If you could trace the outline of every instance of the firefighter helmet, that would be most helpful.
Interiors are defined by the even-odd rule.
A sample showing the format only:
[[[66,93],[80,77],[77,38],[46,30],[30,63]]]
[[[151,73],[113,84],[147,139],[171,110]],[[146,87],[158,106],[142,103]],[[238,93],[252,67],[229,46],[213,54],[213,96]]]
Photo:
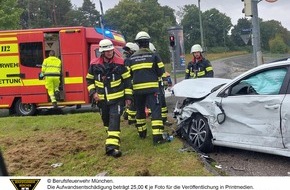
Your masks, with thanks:
[[[144,40],[148,40],[149,42],[150,38],[150,37],[148,33],[144,31],[140,31],[139,34],[138,32],[135,38],[135,41]]]
[[[108,39],[104,39],[100,41],[99,44],[99,52],[101,52],[101,53],[105,51],[113,50],[114,48],[112,41]]]
[[[202,47],[198,44],[196,44],[191,47],[191,52],[189,53],[199,52],[203,52],[203,51]]]
[[[125,51],[128,50],[134,51],[135,52],[139,50],[139,46],[135,43],[130,42],[126,43],[126,44],[123,48]]]
[[[156,52],[156,49],[153,43],[149,43],[149,48],[152,52]]]

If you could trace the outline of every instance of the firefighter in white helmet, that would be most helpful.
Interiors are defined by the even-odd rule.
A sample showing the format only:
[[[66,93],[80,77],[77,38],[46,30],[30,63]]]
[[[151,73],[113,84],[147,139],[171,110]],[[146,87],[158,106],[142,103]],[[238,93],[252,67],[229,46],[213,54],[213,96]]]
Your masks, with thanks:
[[[159,88],[159,79],[164,72],[164,65],[161,59],[157,53],[153,53],[149,48],[150,37],[148,33],[144,31],[140,31],[136,36],[135,41],[138,45],[140,49],[130,57],[130,68],[132,73],[133,79],[133,90],[137,113],[136,118],[136,126],[140,138],[146,138],[147,134],[146,117],[145,109],[146,103],[151,110],[151,123],[153,139],[153,144],[156,145],[164,142],[163,135],[164,128],[161,115],[160,89]]]
[[[124,52],[123,53],[125,61],[126,61],[126,59],[131,57],[132,54],[139,50],[139,46],[135,43],[129,42],[127,42],[123,48]]]
[[[191,52],[190,52],[193,56],[192,60],[189,62],[185,72],[185,79],[194,78],[209,77],[213,77],[214,75],[214,73],[212,65],[211,65],[209,60],[205,59],[202,54],[203,51],[201,46],[198,44],[196,44],[191,47]]]
[[[121,58],[116,56],[114,52],[114,47],[112,42],[108,39],[104,39],[99,42],[99,52],[101,52],[101,56],[93,61],[91,63],[86,77],[89,94],[97,103],[97,104],[100,109],[101,117],[104,125],[107,132],[107,137],[105,143],[105,151],[108,156],[119,157],[122,155],[120,148],[120,118],[124,108],[125,104],[130,105],[132,98],[132,90],[131,77],[129,69],[124,65],[124,60]]]
[[[129,42],[123,47],[124,53],[123,52],[125,60],[124,62],[126,66],[130,68],[129,62],[129,58],[137,51],[139,50],[139,46],[135,43]],[[124,120],[128,120],[128,124],[131,125],[136,123],[136,109],[134,101],[133,100],[130,106],[125,108],[123,115]]]

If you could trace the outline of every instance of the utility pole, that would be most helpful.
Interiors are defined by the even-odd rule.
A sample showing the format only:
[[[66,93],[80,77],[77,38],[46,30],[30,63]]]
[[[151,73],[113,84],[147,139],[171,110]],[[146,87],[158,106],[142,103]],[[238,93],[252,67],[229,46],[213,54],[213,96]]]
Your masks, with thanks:
[[[252,32],[253,38],[252,36],[253,44],[253,50],[255,65],[257,66],[263,64],[262,53],[261,49],[260,34],[260,27],[258,13],[258,3],[262,0],[252,0]]]
[[[199,12],[199,16],[200,30],[201,41],[201,45],[203,49],[204,50],[205,50],[204,43],[203,28],[202,19],[201,15],[200,0],[198,0],[198,6]]]
[[[252,17],[252,38],[253,54],[254,62],[255,66],[261,65],[263,63],[260,38],[260,27],[258,13],[258,3],[262,0],[242,0],[240,1],[244,2],[244,6],[243,13],[245,13],[245,16],[248,17]]]

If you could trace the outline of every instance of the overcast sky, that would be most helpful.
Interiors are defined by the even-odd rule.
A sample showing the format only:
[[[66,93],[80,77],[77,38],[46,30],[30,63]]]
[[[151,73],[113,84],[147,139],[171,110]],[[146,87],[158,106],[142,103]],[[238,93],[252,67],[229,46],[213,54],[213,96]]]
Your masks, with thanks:
[[[266,2],[266,0],[262,0],[262,1],[258,3],[258,13],[259,17],[264,21],[271,20],[276,20],[281,22],[282,26],[290,30],[290,19],[287,12],[290,11],[290,0],[278,0],[273,3]],[[204,11],[213,8],[217,9],[222,13],[226,14],[228,16],[232,19],[232,24],[236,25],[238,19],[244,17],[244,15],[242,12],[243,6],[243,2],[240,0],[200,0],[201,11]],[[179,10],[178,6],[179,7],[190,4],[195,4],[196,6],[199,0],[158,0],[159,4],[163,6],[167,5],[171,7],[176,10]],[[102,0],[103,7],[104,11],[113,7],[118,4],[119,0]],[[71,0],[72,4],[76,5],[79,7],[82,5],[83,1],[81,0]],[[100,7],[99,0],[92,0],[93,4],[94,2],[97,10],[100,11]]]

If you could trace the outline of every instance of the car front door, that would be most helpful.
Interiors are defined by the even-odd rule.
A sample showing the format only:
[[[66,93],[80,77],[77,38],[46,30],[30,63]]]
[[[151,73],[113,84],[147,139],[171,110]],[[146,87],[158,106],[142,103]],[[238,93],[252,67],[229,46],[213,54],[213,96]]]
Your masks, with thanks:
[[[257,147],[268,147],[283,148],[283,142],[281,134],[280,116],[281,107],[285,94],[282,89],[287,71],[287,68],[276,68],[269,70],[269,69],[258,72],[245,77],[232,85],[228,89],[227,95],[221,99],[221,105],[225,112],[226,116],[225,122],[219,125],[215,138],[218,141],[222,141],[226,143],[231,143],[243,147],[248,147],[248,149],[254,149]]]

